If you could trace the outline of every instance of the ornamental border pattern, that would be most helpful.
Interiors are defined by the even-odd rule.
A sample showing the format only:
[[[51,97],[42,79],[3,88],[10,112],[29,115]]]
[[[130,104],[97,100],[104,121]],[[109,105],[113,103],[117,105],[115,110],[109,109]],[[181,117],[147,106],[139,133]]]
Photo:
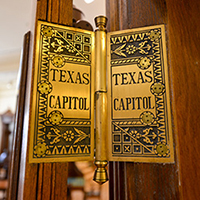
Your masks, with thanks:
[[[144,31],[138,32],[137,31],[138,37],[144,34],[143,40],[137,41],[132,35],[132,42],[131,40],[131,36],[126,33],[117,35],[111,35],[110,40],[111,47],[110,52],[111,57],[110,64],[111,68],[117,66],[121,66],[135,64],[140,65],[142,59],[146,58],[150,60],[153,64],[153,73],[154,81],[150,89],[153,95],[155,95],[156,107],[156,116],[154,117],[154,121],[150,124],[145,124],[142,120],[142,113],[138,119],[134,118],[129,120],[116,120],[112,119],[112,135],[109,137],[112,137],[112,157],[122,157],[157,158],[170,157],[169,136],[166,129],[167,112],[165,103],[166,99],[165,86],[165,79],[162,46],[161,28],[157,28],[155,29],[149,29]],[[154,89],[157,85],[163,89],[160,93],[156,93]],[[111,49],[113,44],[115,45],[115,49]],[[150,49],[151,53],[152,54],[148,54]],[[143,50],[140,52],[142,46]],[[147,35],[146,39],[144,35]],[[152,140],[156,138],[158,140]],[[139,49],[139,53],[135,54],[137,53]]]
[[[54,111],[47,116],[47,103],[48,95],[52,90],[52,86],[49,82],[49,72],[50,62],[54,62],[54,59],[62,59],[59,64],[64,66],[64,63],[77,63],[83,65],[91,65],[91,37],[89,34],[66,29],[57,28],[52,25],[46,25],[45,23],[40,26],[39,42],[39,57],[37,65],[38,69],[37,79],[38,88],[36,94],[36,105],[35,124],[33,144],[33,158],[64,158],[66,155],[70,157],[81,157],[81,153],[84,156],[91,156],[91,137],[90,132],[91,120],[77,119],[70,119],[64,118],[63,114],[59,111]],[[57,121],[52,124],[51,115],[55,118],[55,114],[57,114]],[[71,36],[71,42],[63,36]],[[78,35],[81,41],[75,41]],[[62,52],[68,50],[68,55]],[[48,91],[41,90],[46,87]],[[63,133],[63,127],[67,128]],[[50,144],[47,144],[47,140],[49,140]],[[86,144],[83,140],[87,140]]]

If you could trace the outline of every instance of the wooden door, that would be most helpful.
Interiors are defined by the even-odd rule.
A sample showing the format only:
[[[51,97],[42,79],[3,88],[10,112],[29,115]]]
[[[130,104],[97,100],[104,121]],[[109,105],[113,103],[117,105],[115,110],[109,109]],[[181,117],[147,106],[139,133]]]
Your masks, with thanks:
[[[200,175],[199,171],[200,167],[200,154],[198,150],[200,138],[200,127],[198,122],[199,116],[200,84],[200,80],[198,76],[200,74],[199,63],[200,58],[199,54],[200,50],[199,39],[199,20],[198,16],[200,8],[200,4],[198,0],[184,0],[180,1],[174,0],[107,0],[108,31],[122,30],[145,26],[160,24],[165,24],[166,28],[168,60],[170,81],[174,141],[175,155],[175,163],[171,164],[159,164],[115,162],[110,162],[109,166],[110,176],[110,200],[143,200],[182,199],[189,200],[198,199],[200,195]],[[8,199],[28,199],[32,200],[39,199],[43,200],[52,199],[67,199],[67,175],[68,167],[67,163],[39,164],[29,164],[27,159],[28,157],[28,127],[29,105],[31,85],[31,78],[34,43],[34,33],[35,27],[32,28],[30,36],[31,40],[30,44],[28,61],[25,61],[28,71],[26,87],[26,99],[24,103],[25,109],[23,113],[18,117],[23,117],[23,124],[21,128],[22,136],[22,150],[20,155],[20,159],[19,177],[13,180],[18,192],[9,191]],[[36,16],[33,18],[66,25],[72,25],[72,0],[38,0]],[[11,168],[13,173],[17,169]],[[25,38],[29,39],[29,35]]]
[[[182,199],[187,200],[199,199],[200,193],[200,160],[199,162],[200,154],[198,150],[200,142],[200,128],[198,120],[200,114],[199,110],[200,90],[200,70],[199,66],[200,54],[200,37],[199,18],[200,2],[196,0],[189,1],[185,0],[180,1],[174,0],[107,0],[106,6],[108,21],[108,31],[114,31],[134,28],[138,27],[162,24],[166,26],[167,49],[171,97],[173,132],[174,138],[175,160],[174,164],[127,163],[123,162],[110,162],[109,166],[110,180],[110,200],[172,200]]]
[[[72,4],[72,0],[39,0],[34,2],[33,9],[36,13],[33,16],[33,27],[30,33],[25,36],[24,51],[25,51],[22,64],[22,71],[20,91],[18,99],[18,107],[16,115],[16,122],[13,149],[15,154],[12,158],[11,162],[10,179],[8,195],[8,200],[14,200],[16,199],[21,200],[25,199],[34,200],[54,200],[67,199],[67,185],[68,167],[68,163],[36,164],[30,164],[28,161],[28,137],[29,139],[28,130],[29,119],[30,109],[29,111],[30,103],[31,80],[34,58],[35,36],[35,23],[38,19],[50,22],[72,26],[72,12],[73,8]],[[23,70],[28,70],[27,74]],[[28,42],[30,37],[30,43]]]

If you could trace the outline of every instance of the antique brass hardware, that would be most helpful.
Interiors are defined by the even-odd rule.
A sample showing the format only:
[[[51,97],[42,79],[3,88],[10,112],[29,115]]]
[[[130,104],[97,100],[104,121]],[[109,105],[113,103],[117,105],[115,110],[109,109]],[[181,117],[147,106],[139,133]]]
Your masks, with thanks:
[[[107,100],[106,77],[106,30],[107,18],[103,16],[95,17],[95,21],[97,28],[95,31],[95,55],[96,77],[96,87],[95,91],[96,111],[96,147],[95,164],[97,168],[95,172],[93,180],[94,180],[100,184],[102,184],[108,180],[107,175],[107,171],[106,169],[108,157],[107,152],[107,117]]]
[[[33,74],[33,86],[31,104],[30,123],[30,127],[29,131],[31,135],[30,140],[30,150],[29,159],[31,163],[46,162],[61,162],[87,160],[93,160],[94,156],[94,109],[94,95],[92,95],[94,91],[94,34],[93,32],[65,26],[57,25],[41,21],[38,21],[37,28],[37,33],[35,55],[35,66]]]
[[[30,146],[29,159],[31,163],[48,162],[61,162],[87,160],[94,161],[94,119],[96,127],[96,145],[95,164],[97,168],[93,179],[101,185],[108,180],[106,165],[110,161],[155,162],[174,162],[174,156],[172,130],[168,72],[166,56],[165,33],[164,25],[160,25],[107,33],[106,28],[107,18],[99,15],[95,20],[97,28],[94,32],[38,21],[35,56],[35,67],[33,73],[33,78],[30,120]],[[96,111],[94,116],[94,101],[96,106]]]
[[[102,184],[106,182],[107,180],[108,182],[108,178],[107,171],[106,167],[108,163],[107,161],[95,161],[95,163],[96,167],[97,167],[95,171],[94,178],[93,180],[101,185]]]
[[[174,162],[174,156],[171,117],[169,86],[166,52],[165,30],[164,25],[153,26],[113,32],[107,33],[107,46],[108,94],[108,133],[109,161],[122,161],[145,162]]]

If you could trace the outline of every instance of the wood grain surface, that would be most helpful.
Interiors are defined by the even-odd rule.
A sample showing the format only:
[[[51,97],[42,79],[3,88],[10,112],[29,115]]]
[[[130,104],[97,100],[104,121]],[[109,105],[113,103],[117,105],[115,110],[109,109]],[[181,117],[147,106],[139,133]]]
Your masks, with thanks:
[[[178,158],[178,162],[180,166],[180,186],[182,199],[187,200],[199,199],[200,193],[200,154],[199,150],[200,142],[200,125],[199,121],[200,115],[200,71],[200,21],[199,17],[200,5],[200,1],[194,0],[189,1],[185,0],[179,2],[170,0],[167,3],[168,14],[169,56],[169,64],[171,67],[172,101],[174,120],[174,131],[178,138],[178,144],[176,147],[179,153]]]
[[[10,155],[9,179],[9,184],[7,194],[7,198],[10,199],[15,200],[17,192],[18,186],[19,171],[20,163],[21,146],[22,140],[22,133],[24,114],[25,99],[26,87],[27,78],[28,62],[29,51],[30,37],[30,32],[29,32],[24,35],[23,49],[22,52],[22,63],[20,67],[20,77],[19,92],[17,96],[16,112],[15,117],[15,121],[13,134],[12,151]]]
[[[159,24],[165,24],[167,40],[169,73],[170,77],[171,99],[173,122],[173,127],[175,154],[175,164],[154,164],[114,162],[110,163],[109,169],[110,177],[110,200],[176,200],[182,199],[187,200],[199,199],[200,193],[200,155],[198,148],[200,145],[200,129],[199,120],[200,114],[199,109],[200,103],[200,69],[199,65],[200,61],[200,35],[199,20],[200,2],[197,0],[184,0],[180,1],[176,0],[107,0],[106,7],[108,20],[108,31],[114,31]],[[31,31],[31,43],[28,68],[29,68],[25,108],[22,142],[22,148],[18,190],[17,198],[9,196],[9,200],[13,199],[23,200],[27,199],[32,200],[54,200],[67,199],[67,163],[39,164],[28,164],[28,127],[29,105],[31,85],[30,83],[32,67],[34,40],[34,30]],[[38,0],[36,18],[50,22],[72,26],[72,0]],[[18,184],[16,178],[13,183]],[[14,195],[14,191],[10,192]]]
[[[20,169],[19,174],[18,189],[18,193],[15,193],[15,196],[9,197],[9,200],[15,200],[13,199],[24,200],[28,199],[31,200],[54,200],[67,199],[67,187],[68,167],[68,163],[61,163],[29,164],[28,159],[28,133],[29,113],[31,84],[32,70],[34,63],[35,29],[34,26],[32,31],[31,29],[31,34],[30,53],[28,67],[29,71],[28,72],[26,88],[27,91],[26,96],[25,107],[24,122],[22,138],[22,147]],[[72,12],[73,8],[72,4],[72,0],[37,0],[37,9],[35,19],[38,20],[38,19],[46,21],[60,24],[70,26],[72,25]],[[17,180],[15,180],[13,184],[17,184]]]
[[[116,162],[110,163],[110,200],[116,199],[117,200],[147,200],[175,200],[182,199],[189,200],[198,199],[200,195],[200,160],[199,162],[200,154],[197,147],[200,145],[200,127],[198,121],[200,113],[199,111],[200,101],[200,70],[199,66],[200,54],[200,50],[199,46],[200,42],[200,32],[198,15],[200,8],[200,2],[196,0],[189,1],[185,0],[181,1],[164,0],[107,0],[106,8],[108,20],[108,31],[112,31],[128,29],[132,28],[160,24],[166,24],[166,30],[168,53],[169,76],[170,80],[171,98],[175,155],[175,164],[154,164],[132,163],[120,163]]]

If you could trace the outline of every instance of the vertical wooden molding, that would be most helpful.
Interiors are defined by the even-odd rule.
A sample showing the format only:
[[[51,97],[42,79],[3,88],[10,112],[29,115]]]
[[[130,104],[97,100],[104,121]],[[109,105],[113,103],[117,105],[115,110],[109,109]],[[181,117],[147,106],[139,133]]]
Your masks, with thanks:
[[[32,71],[34,64],[34,48],[35,44],[33,40],[30,47],[31,51],[29,58],[29,68],[27,88],[28,91],[26,96],[25,115],[23,133],[22,149],[20,170],[20,174],[18,191],[18,200],[28,199],[31,200],[45,200],[50,199],[54,200],[67,199],[67,185],[68,167],[68,163],[61,163],[29,164],[28,159],[28,132],[29,114],[31,83]],[[72,26],[72,15],[73,7],[72,0],[37,0],[37,9],[35,18],[36,20],[35,27],[36,27],[38,19],[50,22],[62,24],[63,25]],[[31,32],[33,38],[31,39],[35,40],[35,28]]]
[[[173,92],[173,98],[172,100],[175,132],[178,137],[178,146],[177,146],[179,154],[178,159],[180,179],[180,191],[181,199],[187,200],[188,199],[198,199],[200,195],[200,175],[199,171],[200,167],[200,152],[198,151],[200,144],[200,128],[199,123],[200,111],[199,113],[200,99],[200,46],[199,44],[200,38],[199,16],[200,4],[199,0],[194,0],[188,1],[184,0],[180,2],[169,0],[167,2],[169,39],[169,52],[170,50],[169,59],[170,61]]]
[[[196,0],[186,1],[188,0],[178,1],[168,0],[164,1],[160,0],[146,0],[142,1],[136,0],[117,1],[111,0],[107,0],[107,16],[109,20],[109,31],[159,24],[166,24],[166,30],[168,53],[168,59],[171,93],[171,99],[173,122],[174,144],[176,153],[175,164],[155,164],[127,163],[127,178],[126,182],[128,190],[128,199],[154,199],[152,200],[161,199],[185,199],[198,199],[200,194],[200,175],[199,171],[200,167],[200,154],[198,150],[200,145],[200,129],[199,122],[200,112],[198,111],[200,99],[200,69],[199,65],[200,55],[200,45],[198,45],[200,40],[199,31],[200,33],[199,20],[200,1]],[[117,189],[117,184],[112,182],[120,179],[116,172],[118,168],[117,163],[110,163],[111,188],[111,197],[120,195]],[[127,8],[127,13],[122,15],[120,11],[125,10],[125,4]],[[121,172],[123,168],[120,167]]]
[[[20,163],[21,146],[22,140],[22,133],[24,114],[25,99],[26,87],[27,78],[28,62],[29,52],[30,36],[30,32],[29,32],[25,34],[24,39],[23,49],[21,61],[20,72],[20,77],[19,92],[17,97],[17,101],[15,119],[15,123],[14,127],[13,136],[12,151],[10,157],[9,178],[9,185],[7,193],[7,199],[10,200],[15,200],[17,192],[18,186],[19,171]]]

